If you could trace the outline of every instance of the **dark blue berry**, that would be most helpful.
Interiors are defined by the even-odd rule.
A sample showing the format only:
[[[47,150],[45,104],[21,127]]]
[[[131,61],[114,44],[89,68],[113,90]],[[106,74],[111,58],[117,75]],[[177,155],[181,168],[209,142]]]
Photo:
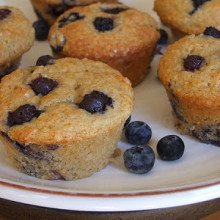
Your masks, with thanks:
[[[55,61],[53,57],[49,55],[46,55],[39,57],[36,63],[36,66],[44,66],[51,65],[55,63]]]
[[[153,168],[155,161],[155,155],[153,149],[148,146],[135,146],[125,151],[123,156],[124,160],[124,164],[125,166],[128,170],[129,171],[136,174],[143,174],[147,173]]]
[[[31,80],[30,86],[37,96],[39,94],[43,95],[47,95],[50,92],[59,85],[58,84],[58,83],[54,80],[44,77],[39,77],[37,78],[32,81]]]
[[[20,125],[26,122],[28,122],[32,120],[32,119],[36,117],[37,119],[41,113],[40,111],[36,109],[36,107],[32,105],[27,104],[22,106],[21,106],[18,108],[13,112],[9,112],[7,122],[8,126]]]
[[[69,24],[78,20],[81,20],[85,18],[85,16],[81,15],[77,12],[73,12],[71,13],[66,17],[62,18],[59,22],[59,23],[58,27],[61,28]]]
[[[51,48],[53,52],[53,53],[58,54],[56,53],[61,53],[63,50],[67,40],[66,39],[63,35],[62,41],[58,44],[60,45],[54,45],[56,46],[52,45],[51,44]]]
[[[108,105],[112,107],[112,102],[113,104],[112,98],[109,97],[103,93],[98,91],[93,91],[92,93],[85,95],[82,101],[78,104],[79,108],[83,109],[91,113],[91,114],[98,113],[104,113],[106,110]]]
[[[106,8],[101,10],[104,12],[110,14],[118,14],[127,10],[127,8],[117,7],[113,8]]]
[[[35,38],[40,41],[46,40],[48,36],[49,28],[49,26],[47,22],[43,19],[39,19],[39,20],[33,23],[33,26],[35,30]]]
[[[166,31],[162,29],[159,30],[160,34],[160,39],[158,40],[158,44],[162,45],[166,45],[168,42],[168,35]]]
[[[112,18],[98,17],[96,17],[93,23],[96,29],[97,30],[101,32],[104,32],[113,30],[114,26],[114,22]]]
[[[5,19],[11,14],[11,10],[7,9],[0,9],[0,20],[4,20]]]
[[[195,70],[199,70],[205,63],[205,58],[201,56],[197,55],[188,55],[186,59],[184,59],[184,67],[186,71],[189,71],[194,72]]]
[[[128,142],[131,144],[139,145],[143,145],[148,143],[152,136],[152,131],[150,127],[145,123],[140,121],[134,121],[127,125],[125,129],[125,137],[126,137]]]
[[[200,7],[205,3],[209,1],[212,1],[210,0],[192,0],[193,5],[194,7],[193,11],[190,12],[191,15],[196,12],[199,7]]]
[[[158,142],[157,146],[157,150],[158,154],[162,160],[168,161],[172,161],[180,159],[183,155],[185,148],[185,146],[183,140],[179,137],[175,135],[169,135],[164,137]]]
[[[213,37],[214,38],[220,38],[220,31],[218,30],[214,27],[207,27],[204,32],[204,35]]]
[[[18,142],[15,142],[14,147],[15,145],[15,148],[19,150],[22,153],[28,157],[29,157],[36,160],[43,160],[44,158],[44,153],[39,151],[36,151],[31,148],[31,145],[25,145]]]
[[[1,79],[2,78],[7,75],[11,73],[18,68],[20,64],[20,60],[16,61],[6,68],[1,71],[0,72],[0,81]]]
[[[66,4],[62,3],[61,4],[55,5],[53,5],[49,6],[49,13],[55,17],[58,17],[59,16],[69,9],[71,8]]]

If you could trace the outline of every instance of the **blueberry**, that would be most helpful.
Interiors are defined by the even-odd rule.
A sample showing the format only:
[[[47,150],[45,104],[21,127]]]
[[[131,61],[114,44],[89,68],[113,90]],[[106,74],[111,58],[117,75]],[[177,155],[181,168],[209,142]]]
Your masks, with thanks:
[[[143,174],[147,173],[153,168],[155,161],[155,155],[153,149],[148,146],[135,146],[125,151],[123,156],[124,160],[124,164],[125,166],[128,170],[129,171],[136,174]]]
[[[177,160],[181,158],[184,152],[185,148],[185,146],[183,140],[179,137],[175,135],[169,135],[164,137],[158,142],[157,146],[157,150],[158,154],[162,160],[168,161],[172,161]]]
[[[66,43],[66,39],[62,34],[62,39],[59,43],[59,45],[54,45],[56,46],[51,45],[51,50],[52,48],[53,53],[58,54],[56,53],[61,53],[63,50]]]
[[[0,72],[0,80],[5,76],[11,73],[18,68],[20,64],[20,60],[18,61],[13,62],[10,66],[9,66],[1,71]]]
[[[152,136],[152,131],[150,127],[145,123],[140,121],[134,121],[127,125],[125,129],[125,136],[130,144],[143,145],[148,143]]]
[[[36,160],[43,160],[44,158],[44,153],[39,151],[39,152],[32,149],[31,146],[32,145],[25,145],[18,142],[15,142],[14,147],[20,151],[20,152],[26,156]]]
[[[7,123],[9,127],[16,125],[20,125],[26,122],[28,122],[32,120],[32,119],[36,117],[36,118],[39,117],[40,113],[41,113],[40,111],[36,109],[36,107],[32,105],[27,104],[22,106],[21,106],[18,108],[13,112],[9,112],[8,115]]]
[[[67,4],[63,3],[60,4],[51,6],[49,6],[50,10],[49,8],[49,13],[56,17],[60,16],[62,14],[70,8]]]
[[[92,93],[85,95],[83,99],[79,104],[79,108],[83,109],[91,113],[91,114],[96,113],[102,113],[106,111],[108,105],[112,107],[112,102],[113,104],[112,98],[109,97],[103,93],[98,91],[93,91]]]
[[[186,71],[189,71],[194,72],[195,70],[199,70],[205,63],[205,58],[201,56],[197,55],[188,55],[186,59],[184,59],[184,67]]]
[[[35,30],[35,38],[40,41],[46,40],[48,36],[49,30],[49,26],[47,22],[43,19],[39,19],[39,20],[33,23],[33,26]]]
[[[192,1],[194,8],[189,14],[192,15],[197,11],[199,7],[203,6],[202,5],[208,1],[212,1],[210,0],[192,0]]]
[[[114,26],[114,22],[112,18],[98,17],[96,17],[93,23],[96,29],[97,30],[101,32],[109,31],[113,30]]]
[[[214,38],[220,38],[220,31],[218,30],[214,27],[207,27],[204,32],[204,35],[213,37]]]
[[[7,9],[0,9],[0,20],[4,20],[5,19],[11,14],[11,10]]]
[[[84,19],[86,17],[82,15],[81,15],[77,12],[72,12],[72,13],[67,16],[69,17],[65,17],[60,20],[59,23],[58,27],[61,28],[73,22]]]
[[[162,29],[159,30],[160,34],[160,39],[158,40],[158,44],[162,45],[166,45],[168,42],[168,35],[166,31]]]
[[[54,64],[55,62],[53,57],[49,55],[45,55],[40,57],[39,57],[36,63],[36,66],[45,66]]]
[[[58,84],[58,83],[54,80],[44,77],[39,77],[37,78],[32,81],[31,80],[30,86],[37,96],[39,94],[43,95],[47,95],[50,92],[59,85]]]
[[[124,128],[129,124],[131,120],[131,116],[129,116],[129,117],[126,121],[124,125]]]
[[[118,14],[127,10],[127,8],[117,7],[113,8],[106,8],[101,10],[104,12],[110,14]]]

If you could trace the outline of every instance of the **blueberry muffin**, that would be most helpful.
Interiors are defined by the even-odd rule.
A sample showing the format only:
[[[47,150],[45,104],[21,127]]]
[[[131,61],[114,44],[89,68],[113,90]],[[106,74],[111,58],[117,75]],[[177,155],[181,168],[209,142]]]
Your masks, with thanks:
[[[100,62],[91,61],[86,59],[81,60],[70,58],[55,60],[47,55],[42,58],[38,59],[37,66],[17,70],[11,74],[3,78],[0,84],[0,121],[1,139],[6,147],[10,161],[19,170],[24,173],[35,177],[52,180],[57,179],[72,180],[89,176],[105,167],[113,154],[122,131],[125,122],[132,112],[133,104],[133,90],[129,81],[117,71]]]
[[[83,7],[76,7],[68,11],[58,18],[56,22],[52,27],[49,34],[49,41],[54,53],[56,57],[69,57],[86,58],[103,62],[118,70],[131,81],[133,86],[134,86],[141,82],[146,75],[154,49],[160,35],[157,29],[157,23],[152,17],[145,13],[121,4],[107,4],[97,3]]]
[[[59,16],[69,9],[75,6],[83,6],[91,4],[97,2],[103,2],[108,3],[117,2],[117,0],[31,0],[31,2],[33,6],[38,17],[43,19],[50,25],[52,25],[56,20]]]
[[[215,26],[216,28],[220,28],[220,0],[155,0],[155,10],[161,19],[162,22],[176,32],[179,32],[183,34],[199,34],[204,31],[206,27],[211,26]]]
[[[33,44],[34,40],[34,30],[30,22],[23,14],[19,9],[12,7],[4,6],[0,6],[0,29],[1,33],[0,36],[0,80],[3,76],[8,74],[17,68],[20,63],[20,60],[23,54],[30,49]]]
[[[220,30],[213,27],[207,27],[204,33],[197,36],[193,35],[187,36],[168,47],[167,51],[160,61],[158,74],[160,79],[166,90],[175,116],[177,120],[177,125],[180,129],[180,130],[197,138],[202,142],[214,144],[220,146],[220,59]]]

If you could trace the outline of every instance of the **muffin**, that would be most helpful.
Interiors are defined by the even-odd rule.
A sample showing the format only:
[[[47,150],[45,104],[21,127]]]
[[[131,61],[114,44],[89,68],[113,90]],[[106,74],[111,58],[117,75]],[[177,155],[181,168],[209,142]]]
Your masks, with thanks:
[[[117,0],[31,0],[31,2],[33,6],[38,17],[45,20],[49,25],[52,25],[56,20],[59,16],[69,9],[75,6],[83,6],[91,4],[97,2],[103,2],[110,3],[117,2]]]
[[[153,52],[160,35],[157,29],[157,24],[153,18],[147,14],[121,4],[105,4],[97,3],[83,7],[76,7],[66,12],[58,18],[56,22],[52,27],[49,34],[49,41],[55,56],[58,57],[69,57],[86,58],[103,62],[118,70],[131,81],[133,86],[138,84],[145,78],[150,63]]]
[[[19,66],[21,57],[24,53],[30,49],[33,44],[34,40],[34,30],[30,22],[23,14],[19,9],[12,7],[4,6],[0,6],[0,28],[1,32],[0,39],[0,79],[14,70]]]
[[[202,142],[214,144],[220,146],[220,66],[219,58],[220,56],[220,30],[213,27],[208,27],[203,34],[197,36],[193,35],[187,36],[168,47],[167,51],[160,61],[158,73],[159,77],[167,92],[176,120],[176,124],[181,131],[197,138]]]
[[[37,63],[39,66],[20,69],[3,78],[0,84],[0,121],[1,139],[6,147],[10,161],[17,169],[26,174],[39,178],[52,180],[57,179],[70,180],[87,177],[107,166],[112,155],[120,138],[124,123],[131,113],[133,106],[133,90],[129,81],[118,72],[107,65],[100,62],[91,61],[86,59],[81,60],[70,58],[55,60],[51,59],[44,59]]]
[[[220,13],[220,1],[218,0],[160,0],[155,0],[155,4],[154,8],[164,24],[168,26],[176,33],[184,35],[189,34],[199,34],[204,31],[206,27],[210,26],[214,26],[220,30],[220,19],[219,21]]]

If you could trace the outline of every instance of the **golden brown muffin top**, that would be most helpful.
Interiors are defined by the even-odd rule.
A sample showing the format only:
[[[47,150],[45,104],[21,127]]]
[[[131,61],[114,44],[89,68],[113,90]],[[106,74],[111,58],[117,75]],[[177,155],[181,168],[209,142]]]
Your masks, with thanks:
[[[31,23],[24,15],[19,9],[12,7],[4,6],[0,6],[0,32],[1,30],[0,39],[0,66],[8,63],[17,59],[33,45],[34,39],[34,30]]]
[[[220,0],[208,0],[204,1],[198,0],[155,0],[155,4],[154,8],[160,17],[163,23],[169,26],[174,29],[187,34],[198,34],[203,32],[206,27],[211,26],[215,26],[216,28],[220,28]]]
[[[49,34],[49,41],[52,47],[60,49],[60,54],[65,56],[94,58],[99,59],[99,57],[105,58],[106,57],[118,57],[125,56],[129,53],[134,53],[139,50],[146,47],[153,42],[155,42],[155,39],[159,38],[159,34],[157,30],[157,23],[151,16],[145,13],[121,4],[106,4],[98,3],[83,7],[76,7],[66,12],[61,16],[59,17],[57,21],[52,27]]]
[[[116,124],[121,123],[127,119],[131,113],[133,106],[133,90],[128,79],[124,78],[120,73],[107,65],[100,62],[91,61],[86,59],[81,60],[72,58],[63,58],[65,59],[55,60],[53,65],[31,67],[18,70],[3,78],[0,84],[0,130],[7,133],[11,139],[20,143],[40,145],[58,143],[63,144],[69,141],[77,141],[84,138],[92,137],[97,132],[109,130]],[[87,95],[92,93],[98,91],[107,98],[107,102],[106,109],[100,112],[90,112],[80,105]],[[17,123],[10,118],[18,108],[27,104],[35,107],[37,111],[32,112],[33,116],[29,122]],[[37,89],[42,88],[42,84],[34,80],[39,79],[39,76],[53,81],[53,89],[46,94],[36,94],[36,84],[38,83]],[[23,116],[27,113],[23,111],[19,116]],[[98,107],[100,102],[95,102]]]
[[[176,42],[173,45],[169,46],[164,56],[160,61],[158,74],[160,79],[167,90],[171,91],[173,94],[181,99],[187,99],[190,104],[196,105],[196,104],[204,106],[204,112],[206,108],[220,108],[220,36],[220,31],[217,39],[216,38],[202,34],[198,36],[193,35],[187,36]]]

